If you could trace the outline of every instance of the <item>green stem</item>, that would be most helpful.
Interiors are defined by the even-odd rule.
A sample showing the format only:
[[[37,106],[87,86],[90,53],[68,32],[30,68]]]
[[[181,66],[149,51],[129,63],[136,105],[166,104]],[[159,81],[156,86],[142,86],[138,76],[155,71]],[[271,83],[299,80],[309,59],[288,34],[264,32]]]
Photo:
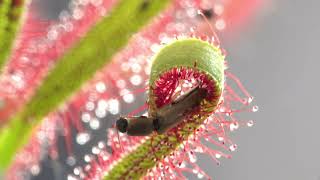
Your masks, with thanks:
[[[126,45],[131,36],[146,24],[153,17],[166,7],[170,0],[154,0],[150,1],[138,0],[122,0],[113,10],[110,15],[106,17],[92,28],[77,44],[60,59],[55,67],[46,78],[30,100],[19,114],[12,118],[6,129],[0,130],[0,170],[6,168],[19,148],[28,140],[30,132],[35,127],[31,123],[35,125],[39,123],[48,113],[54,110],[71,96],[73,92],[77,91],[83,83],[92,77],[96,71],[103,67],[106,63],[110,61],[113,55]]]
[[[21,22],[24,10],[26,5],[25,0],[0,0],[0,71],[8,58],[8,54],[9,56],[14,41],[17,33],[19,29]]]

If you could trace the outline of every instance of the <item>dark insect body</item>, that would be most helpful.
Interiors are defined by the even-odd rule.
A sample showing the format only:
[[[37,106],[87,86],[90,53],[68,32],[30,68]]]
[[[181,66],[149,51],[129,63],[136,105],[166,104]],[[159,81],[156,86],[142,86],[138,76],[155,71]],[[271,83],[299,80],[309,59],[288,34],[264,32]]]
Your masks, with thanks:
[[[157,112],[153,117],[142,116],[134,117],[121,117],[117,120],[116,124],[116,128],[122,133],[126,133],[131,136],[144,136],[149,135],[153,132],[157,132],[158,134],[162,134],[181,123],[187,114],[194,108],[198,107],[202,101],[206,98],[207,94],[207,90],[198,86],[195,87],[188,92],[175,100],[171,103],[160,108]]]

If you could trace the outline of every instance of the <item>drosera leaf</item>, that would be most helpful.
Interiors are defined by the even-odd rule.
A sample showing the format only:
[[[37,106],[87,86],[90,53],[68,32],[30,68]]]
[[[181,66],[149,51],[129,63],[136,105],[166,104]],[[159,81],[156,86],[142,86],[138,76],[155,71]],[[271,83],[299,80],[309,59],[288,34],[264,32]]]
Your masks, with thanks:
[[[83,83],[92,77],[96,71],[103,67],[107,63],[111,60],[112,56],[119,51],[122,47],[126,45],[131,36],[146,24],[150,19],[156,15],[167,6],[169,0],[155,0],[149,1],[148,6],[142,5],[146,2],[139,0],[122,0],[112,11],[112,12],[98,23],[71,49],[60,59],[54,68],[45,79],[34,95],[25,106],[22,111],[13,117],[5,128],[0,131],[0,170],[6,169],[17,151],[27,141],[32,130],[47,114],[54,110],[71,96],[73,92],[79,89]]]
[[[194,134],[199,127],[214,111],[218,107],[224,87],[224,56],[219,48],[209,42],[193,38],[186,38],[188,39],[177,40],[165,46],[153,59],[149,84],[150,89],[149,94],[149,114],[153,113],[164,104],[169,103],[168,98],[162,98],[159,96],[167,97],[171,97],[170,92],[177,88],[179,80],[189,80],[193,79],[198,81],[198,85],[208,90],[208,96],[201,103],[200,107],[195,109],[187,116],[185,121],[181,123],[176,127],[163,134],[153,134],[142,143],[134,150],[130,152],[116,163],[110,170],[106,172],[104,179],[139,179],[146,175],[153,168],[160,162],[176,150]],[[164,83],[166,87],[162,86]]]
[[[23,18],[24,12],[26,8],[27,4],[25,0],[3,0],[1,1],[0,2],[0,70],[1,70],[3,66],[4,66],[12,48],[16,35],[19,30],[20,25]]]

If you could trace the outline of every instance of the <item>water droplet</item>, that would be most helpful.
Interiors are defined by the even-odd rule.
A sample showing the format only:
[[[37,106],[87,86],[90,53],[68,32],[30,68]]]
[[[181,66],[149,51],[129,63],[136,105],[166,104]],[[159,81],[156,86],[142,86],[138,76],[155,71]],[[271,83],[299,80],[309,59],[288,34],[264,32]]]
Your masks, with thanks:
[[[66,163],[70,166],[74,166],[76,162],[76,160],[74,156],[68,156],[66,160]]]
[[[127,103],[132,103],[134,101],[134,97],[133,94],[127,94],[123,96],[123,100]]]
[[[57,39],[58,35],[58,31],[54,29],[52,29],[47,33],[47,37],[49,40],[53,40],[52,41]]]
[[[141,66],[137,63],[133,63],[131,67],[132,72],[137,73],[139,73],[141,70]]]
[[[252,108],[252,112],[257,112],[259,109],[259,107],[257,106],[253,106]]]
[[[122,89],[126,86],[126,82],[123,80],[118,80],[116,83],[117,87],[121,89]]]
[[[235,151],[237,148],[237,146],[238,145],[234,144],[229,147],[230,151]]]
[[[218,30],[222,31],[221,30],[225,29],[226,25],[225,21],[222,19],[218,19],[215,24],[215,26]]]
[[[90,111],[94,110],[95,106],[96,105],[92,102],[90,101],[86,103],[86,108],[89,112]]]
[[[254,124],[255,123],[251,120],[247,122],[247,126],[250,127],[252,127]]]
[[[97,105],[99,109],[107,109],[108,108],[108,104],[106,100],[102,99],[98,101]]]
[[[233,131],[239,128],[239,124],[236,122],[232,123],[230,123],[229,127],[231,132],[232,131]]]
[[[88,154],[84,156],[84,161],[88,163],[92,160],[92,159],[91,155],[88,155]]]
[[[99,118],[104,118],[105,117],[107,113],[105,109],[99,108],[98,107],[95,111],[96,116]]]
[[[225,141],[224,140],[224,138],[222,137],[218,137],[218,140],[221,142]]]
[[[76,20],[78,20],[82,18],[84,14],[82,10],[80,8],[76,8],[74,9],[73,10],[72,17]]]
[[[100,81],[101,82],[99,82],[96,84],[96,88],[97,92],[102,93],[104,93],[106,91],[106,87],[105,83]]]
[[[90,121],[91,117],[89,113],[86,112],[82,114],[81,119],[84,123],[88,123]]]
[[[100,121],[96,118],[93,118],[90,122],[89,124],[91,128],[91,129],[95,130],[99,129],[100,125]]]
[[[200,180],[201,179],[205,176],[201,173],[198,173],[197,176]]]
[[[76,175],[80,175],[81,169],[79,167],[75,167],[77,168],[74,168],[73,173]]]
[[[101,151],[98,147],[94,146],[92,149],[92,153],[95,154],[99,154]]]
[[[140,75],[135,75],[131,77],[130,80],[131,83],[136,86],[141,84],[142,83],[142,79]]]
[[[157,53],[161,48],[161,46],[160,45],[155,43],[156,44],[152,44],[151,47],[151,51],[155,53]]]
[[[198,169],[194,169],[191,171],[195,174],[198,174],[199,170],[198,172]]]
[[[40,172],[41,170],[39,165],[32,165],[30,169],[30,171],[33,176],[37,176]]]
[[[67,177],[67,180],[78,180],[78,178],[74,177],[74,176],[69,174]]]
[[[87,143],[90,139],[90,134],[89,134],[85,132],[81,132],[83,133],[78,133],[76,137],[76,141],[79,145],[83,145]]]
[[[98,143],[98,147],[101,149],[103,149],[105,147],[105,143],[101,141]]]
[[[108,101],[108,109],[110,113],[114,115],[119,113],[119,101],[116,99],[112,99]]]
[[[197,158],[194,153],[189,153],[189,158],[191,163],[195,163],[197,160]]]

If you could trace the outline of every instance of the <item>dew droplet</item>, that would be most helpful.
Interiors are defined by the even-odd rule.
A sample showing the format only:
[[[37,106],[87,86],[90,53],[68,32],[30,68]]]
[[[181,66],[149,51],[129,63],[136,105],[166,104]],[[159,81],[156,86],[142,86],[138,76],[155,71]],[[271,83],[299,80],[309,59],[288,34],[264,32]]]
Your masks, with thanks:
[[[107,114],[106,109],[99,108],[98,107],[95,111],[96,116],[99,118],[104,118],[106,115]]]
[[[106,100],[102,99],[98,101],[97,105],[99,109],[105,109],[105,111],[108,107],[108,104]]]
[[[104,93],[106,91],[106,87],[105,83],[100,81],[101,82],[99,82],[96,84],[96,88],[97,92],[102,93]]]
[[[239,124],[235,122],[234,123],[230,123],[230,126],[229,124],[230,131],[233,131],[239,128]]]
[[[256,112],[260,109],[259,108],[257,105],[252,107],[252,112]]]
[[[134,97],[133,94],[127,94],[123,96],[123,100],[127,103],[132,103],[134,101]]]
[[[131,67],[132,72],[137,73],[139,73],[141,70],[141,66],[137,63],[133,63]]]
[[[81,119],[84,123],[88,123],[90,121],[91,117],[89,113],[86,112],[81,115]]]
[[[93,118],[90,122],[89,124],[91,128],[91,129],[95,130],[99,129],[100,125],[100,121],[96,118]]]
[[[225,21],[222,19],[218,19],[215,24],[215,26],[218,30],[222,31],[221,30],[225,29],[226,25]]]
[[[83,145],[87,143],[90,139],[90,134],[89,134],[85,132],[81,132],[83,133],[78,133],[76,137],[76,141],[79,145]]]
[[[86,108],[89,112],[90,111],[94,110],[95,106],[96,105],[92,102],[90,101],[86,103]]]
[[[32,165],[30,169],[30,171],[33,176],[37,176],[40,172],[41,170],[39,165]]]
[[[92,153],[97,155],[98,154],[102,151],[97,147],[95,145],[92,149]]]
[[[201,173],[198,173],[197,176],[200,180],[201,179],[205,176]]]
[[[101,141],[98,143],[98,147],[101,149],[103,149],[105,147],[105,143]]]
[[[73,156],[68,156],[66,160],[66,163],[70,166],[74,166],[76,162],[76,158]]]
[[[108,109],[110,113],[114,115],[119,113],[119,101],[116,99],[112,99],[108,101]]]
[[[86,154],[84,157],[84,161],[88,163],[92,160],[92,159],[91,155]]]
[[[69,174],[67,177],[67,180],[79,180],[74,176]]]
[[[247,122],[247,126],[250,127],[252,127],[254,124],[255,123],[251,120]]]
[[[229,149],[231,150],[229,151],[235,151],[237,149],[237,145],[235,144],[231,145],[230,145]]]
[[[137,86],[141,84],[142,83],[142,79],[140,75],[133,75],[130,79],[130,81],[133,85]]]
[[[73,173],[76,175],[80,175],[81,169],[79,167],[75,167],[77,168],[74,168]]]

